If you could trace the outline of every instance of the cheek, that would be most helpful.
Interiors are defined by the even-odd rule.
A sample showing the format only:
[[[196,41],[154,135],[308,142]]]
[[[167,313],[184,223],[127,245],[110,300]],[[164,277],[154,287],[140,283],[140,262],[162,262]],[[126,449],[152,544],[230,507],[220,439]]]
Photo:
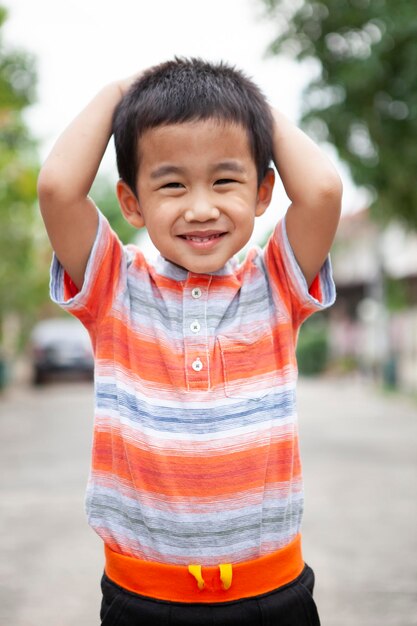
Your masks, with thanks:
[[[248,228],[252,226],[255,218],[255,206],[251,203],[247,203],[243,202],[238,205],[236,205],[234,211],[234,215],[235,221],[239,223],[239,225],[243,227],[247,226]]]
[[[233,203],[233,199],[237,210],[242,211],[249,213],[254,213],[257,200],[257,191],[253,189],[249,185],[244,188],[237,194],[231,200]]]
[[[156,200],[154,199],[148,202],[144,210],[147,220],[147,224],[157,227],[160,223],[165,223],[169,217],[170,213],[173,213],[170,210],[170,205],[169,201],[158,199]]]
[[[177,214],[183,203],[180,198],[161,196],[153,202],[153,211],[155,216],[159,219],[168,220],[171,216],[171,218]]]

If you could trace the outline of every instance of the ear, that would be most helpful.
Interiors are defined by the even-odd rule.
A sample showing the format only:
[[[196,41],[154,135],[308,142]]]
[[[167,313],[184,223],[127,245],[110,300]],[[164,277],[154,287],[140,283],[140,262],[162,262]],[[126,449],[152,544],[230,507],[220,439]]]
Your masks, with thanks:
[[[138,229],[143,227],[145,224],[142,212],[140,208],[139,201],[135,194],[132,190],[123,180],[119,180],[116,187],[116,191],[121,210],[124,217],[128,223]]]
[[[262,215],[268,207],[271,201],[275,180],[275,173],[273,169],[269,168],[266,173],[264,178],[259,186],[257,196],[255,215],[258,216]]]

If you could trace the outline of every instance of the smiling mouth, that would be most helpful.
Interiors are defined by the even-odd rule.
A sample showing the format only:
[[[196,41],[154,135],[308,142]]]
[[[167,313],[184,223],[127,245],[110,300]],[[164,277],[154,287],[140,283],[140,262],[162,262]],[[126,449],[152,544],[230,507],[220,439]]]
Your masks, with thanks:
[[[204,236],[190,235],[180,235],[180,237],[188,241],[200,242],[204,243],[213,240],[218,239],[226,234],[227,233],[221,232]]]

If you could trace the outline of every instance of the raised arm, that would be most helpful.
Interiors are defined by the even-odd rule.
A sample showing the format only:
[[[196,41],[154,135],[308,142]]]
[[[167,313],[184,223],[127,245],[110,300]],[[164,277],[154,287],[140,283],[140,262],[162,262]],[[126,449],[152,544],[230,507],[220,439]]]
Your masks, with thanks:
[[[82,287],[86,265],[97,232],[98,220],[96,208],[88,195],[111,135],[112,118],[114,111],[133,79],[128,79],[105,86],[67,128],[58,139],[41,170],[38,181],[38,193],[41,212],[53,248],[58,258],[78,288]]]
[[[330,249],[338,225],[341,207],[342,187],[340,178],[330,161],[316,145],[305,134],[278,111],[273,110],[274,124],[274,160],[286,192],[291,202],[286,218],[287,235],[296,258],[309,287],[320,269]]]

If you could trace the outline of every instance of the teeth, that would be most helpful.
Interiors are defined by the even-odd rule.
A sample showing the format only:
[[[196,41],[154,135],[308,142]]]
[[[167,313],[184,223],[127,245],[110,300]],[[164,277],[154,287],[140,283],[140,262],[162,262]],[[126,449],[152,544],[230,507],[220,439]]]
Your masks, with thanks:
[[[187,240],[199,242],[205,242],[211,240],[220,236],[220,234],[216,234],[208,237],[204,237],[189,236],[185,236],[186,241]]]

